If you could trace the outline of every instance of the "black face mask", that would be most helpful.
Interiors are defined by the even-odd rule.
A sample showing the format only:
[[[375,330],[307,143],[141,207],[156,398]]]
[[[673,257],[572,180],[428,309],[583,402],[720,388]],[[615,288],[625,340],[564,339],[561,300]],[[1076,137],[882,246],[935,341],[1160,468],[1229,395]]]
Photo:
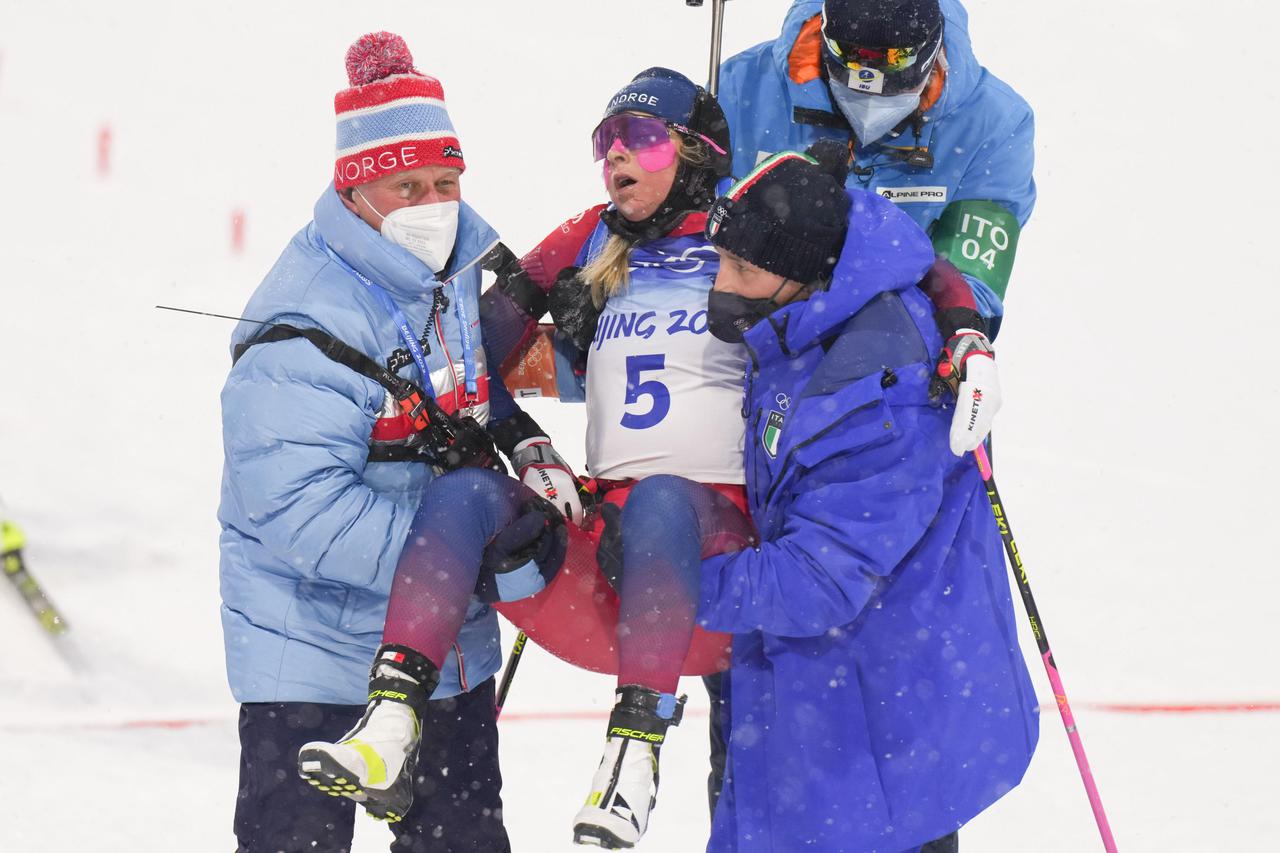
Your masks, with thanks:
[[[728,343],[740,343],[744,340],[744,333],[779,307],[773,298],[749,298],[733,293],[712,290],[709,294],[707,311],[708,329],[713,336]]]

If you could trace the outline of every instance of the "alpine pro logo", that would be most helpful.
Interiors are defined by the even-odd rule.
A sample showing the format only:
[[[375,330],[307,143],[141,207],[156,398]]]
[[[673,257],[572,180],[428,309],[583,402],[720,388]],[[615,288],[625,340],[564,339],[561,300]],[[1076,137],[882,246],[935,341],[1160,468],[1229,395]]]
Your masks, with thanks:
[[[944,186],[922,186],[918,187],[875,187],[874,192],[879,196],[897,204],[910,203],[946,203],[948,196],[948,188]]]

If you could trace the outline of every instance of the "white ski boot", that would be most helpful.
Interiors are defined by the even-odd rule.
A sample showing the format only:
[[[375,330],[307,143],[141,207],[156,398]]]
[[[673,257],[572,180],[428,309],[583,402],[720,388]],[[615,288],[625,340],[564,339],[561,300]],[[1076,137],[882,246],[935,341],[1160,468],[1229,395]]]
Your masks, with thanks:
[[[610,717],[604,755],[593,779],[590,796],[574,820],[574,843],[612,849],[633,848],[645,832],[650,814],[655,805],[659,779],[659,752],[668,728],[680,723],[686,696],[678,698],[635,685],[626,685],[617,690],[618,700]]]
[[[385,645],[380,648],[371,672],[369,703],[361,720],[336,743],[310,741],[301,748],[298,755],[299,775],[319,790],[331,796],[344,796],[363,805],[370,816],[395,823],[405,815],[413,800],[413,775],[420,739],[422,710],[439,680],[439,670],[423,656],[406,647]]]

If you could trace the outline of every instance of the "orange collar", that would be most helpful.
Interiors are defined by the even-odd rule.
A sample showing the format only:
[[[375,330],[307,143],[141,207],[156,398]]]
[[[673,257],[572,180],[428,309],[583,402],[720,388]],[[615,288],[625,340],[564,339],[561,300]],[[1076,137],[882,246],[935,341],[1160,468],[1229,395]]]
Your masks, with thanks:
[[[803,25],[790,53],[788,61],[790,79],[798,85],[802,85],[820,77],[821,52],[823,41],[821,30],[821,13],[810,19]]]
[[[935,63],[929,79],[921,95],[919,113],[925,113],[935,105],[941,97],[944,89],[946,76],[945,47],[940,52],[938,59]]]

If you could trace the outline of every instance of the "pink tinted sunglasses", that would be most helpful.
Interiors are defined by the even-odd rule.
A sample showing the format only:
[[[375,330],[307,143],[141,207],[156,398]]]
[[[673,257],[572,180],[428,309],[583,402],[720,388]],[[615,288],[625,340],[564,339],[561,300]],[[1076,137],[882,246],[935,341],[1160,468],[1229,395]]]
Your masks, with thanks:
[[[648,172],[658,172],[670,166],[676,160],[677,150],[667,131],[668,127],[695,137],[705,142],[718,154],[725,154],[724,149],[705,136],[694,132],[680,125],[670,124],[658,118],[628,114],[620,114],[604,119],[593,132],[593,147],[594,159],[598,162],[606,159],[609,152],[619,145],[634,156],[641,167]]]

